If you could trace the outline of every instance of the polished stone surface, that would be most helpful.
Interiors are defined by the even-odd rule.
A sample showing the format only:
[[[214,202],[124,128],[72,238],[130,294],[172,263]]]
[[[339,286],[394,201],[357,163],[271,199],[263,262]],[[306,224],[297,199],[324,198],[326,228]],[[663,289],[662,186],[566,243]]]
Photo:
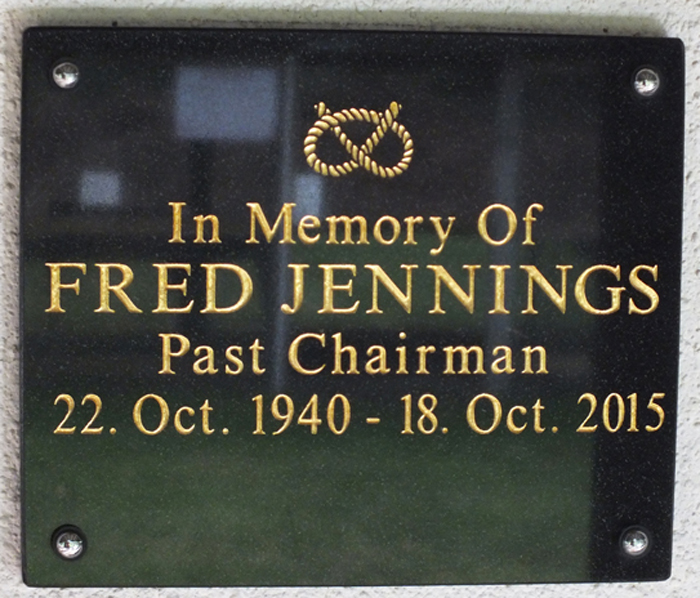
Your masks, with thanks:
[[[664,579],[670,573],[677,379],[683,127],[683,49],[678,40],[399,33],[33,29],[25,34],[22,175],[23,490],[25,580],[32,585],[374,585]],[[304,153],[322,101],[331,113],[356,107],[376,111],[377,121],[396,102],[397,123],[370,153],[365,142],[375,128],[359,112],[340,128],[370,161],[334,178],[311,169]],[[212,263],[234,264],[249,274],[252,291],[248,303],[231,313],[200,313],[206,306],[206,267]],[[279,244],[281,227],[269,244],[258,226],[256,244],[250,242],[251,204],[258,204],[271,225],[284,204],[295,203],[290,229],[296,244]],[[111,291],[108,313],[101,313],[99,264],[124,264],[134,275],[123,302]],[[168,403],[167,426],[157,435],[144,434],[133,420],[139,398],[155,394]],[[329,244],[328,216],[363,216],[368,222],[367,244]],[[77,561],[62,560],[52,549],[52,534],[64,525],[78,526],[90,546]],[[485,373],[447,373],[446,346],[482,347]],[[156,264],[190,264],[190,270],[170,268],[171,287],[187,278],[187,298],[174,288],[166,292],[169,306],[189,313],[159,313]],[[435,309],[435,268],[441,265],[468,295],[470,270],[475,265],[472,313],[443,283],[440,311]],[[245,278],[222,268],[218,276],[217,307],[234,306],[245,287]],[[350,160],[332,130],[316,134],[319,161],[333,165]],[[340,340],[357,351],[359,374],[335,373],[334,346]],[[648,551],[634,559],[624,553],[622,537],[637,525],[652,539]],[[197,216],[217,215],[222,243],[195,243]],[[86,266],[58,268],[63,286],[80,279],[80,292],[57,288],[63,313],[51,309],[51,267],[62,262]],[[293,303],[292,264],[306,264],[304,305],[293,314],[279,308]],[[486,235],[506,239],[508,207],[517,218],[512,240],[490,245],[478,231],[479,216],[492,204]],[[322,277],[332,263],[356,266],[334,271],[333,307],[355,313],[326,313]],[[524,347],[545,347],[548,373],[525,373]],[[169,333],[175,353],[186,336],[191,349],[164,373],[162,336]],[[660,87],[647,97],[634,89],[644,66],[659,74]],[[143,400],[142,429],[153,432],[159,425],[158,402],[153,397]],[[380,281],[374,310],[371,265],[380,266],[399,288],[393,296]],[[76,64],[78,84],[63,89],[53,81],[56,66]],[[318,374],[302,374],[289,365],[289,346],[304,333],[298,362]],[[553,285],[548,295],[535,281],[528,310],[528,271],[532,265]],[[482,392],[498,398],[503,413],[497,429],[485,435],[494,414],[489,399],[472,402]],[[374,373],[366,351],[384,346],[388,373]],[[182,205],[182,243],[173,243],[173,205]],[[303,409],[316,394],[320,424],[313,435],[309,412]],[[442,251],[432,216],[447,231],[449,216],[456,219]],[[413,275],[410,314],[396,297],[406,290],[408,270]],[[585,310],[576,287],[583,286],[592,309],[620,308],[602,316]],[[495,312],[499,271],[504,280],[503,314]],[[374,234],[375,222],[393,216],[401,230],[393,244],[391,217]],[[318,217],[320,228],[298,228],[304,215]],[[504,370],[504,346],[513,349],[512,374]],[[108,284],[117,285],[125,271],[112,267]],[[343,433],[343,401],[347,397],[351,419]],[[410,238],[405,218],[422,216]],[[607,265],[582,282],[582,273],[594,265]],[[406,347],[406,374],[401,373],[401,347]],[[561,290],[562,270],[567,272],[566,299]],[[347,350],[339,368],[351,369]],[[523,245],[529,225],[534,245]],[[385,178],[379,168],[400,168]],[[353,280],[352,298],[341,287]]]

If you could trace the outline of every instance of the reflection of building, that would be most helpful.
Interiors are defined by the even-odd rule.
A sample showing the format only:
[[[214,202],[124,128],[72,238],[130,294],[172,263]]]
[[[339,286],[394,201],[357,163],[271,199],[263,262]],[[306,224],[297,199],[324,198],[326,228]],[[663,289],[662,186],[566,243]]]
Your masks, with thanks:
[[[276,137],[279,113],[279,88],[278,73],[275,69],[242,67],[232,68],[187,66],[178,69],[175,80],[174,101],[175,132],[181,138],[200,141],[237,142],[269,142]]]

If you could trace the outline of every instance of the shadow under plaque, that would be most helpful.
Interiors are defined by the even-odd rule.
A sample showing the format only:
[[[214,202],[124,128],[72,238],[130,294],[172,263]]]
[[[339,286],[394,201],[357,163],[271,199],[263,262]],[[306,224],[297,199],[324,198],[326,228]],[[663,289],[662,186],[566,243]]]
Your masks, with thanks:
[[[678,362],[683,164],[683,45],[675,39],[613,38],[384,32],[37,28],[25,32],[22,111],[22,488],[24,577],[35,586],[203,586],[445,584],[661,580],[670,575]]]

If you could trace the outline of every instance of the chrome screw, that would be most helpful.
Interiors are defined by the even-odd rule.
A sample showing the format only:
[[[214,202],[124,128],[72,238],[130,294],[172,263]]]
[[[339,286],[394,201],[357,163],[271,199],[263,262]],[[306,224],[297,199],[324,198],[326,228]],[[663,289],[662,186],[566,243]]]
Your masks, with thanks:
[[[635,73],[634,80],[634,89],[640,96],[649,97],[655,94],[659,89],[661,80],[659,75],[655,70],[645,67],[640,69]]]
[[[52,537],[52,545],[58,556],[66,560],[75,560],[84,554],[86,547],[86,540],[83,533],[79,528],[72,526],[63,526],[55,531]]]
[[[76,86],[79,80],[80,73],[78,67],[74,64],[70,62],[62,62],[54,67],[52,73],[53,80],[57,86],[63,89],[70,89]]]
[[[648,553],[651,545],[651,540],[649,534],[644,530],[638,527],[632,527],[625,530],[622,534],[620,541],[620,545],[622,550],[627,556],[635,558],[641,557]]]

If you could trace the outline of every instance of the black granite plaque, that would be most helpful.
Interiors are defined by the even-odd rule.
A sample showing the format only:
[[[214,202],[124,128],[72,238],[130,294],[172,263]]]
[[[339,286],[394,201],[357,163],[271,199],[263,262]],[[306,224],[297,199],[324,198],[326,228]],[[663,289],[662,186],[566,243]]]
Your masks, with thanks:
[[[670,575],[679,333],[684,73],[682,43],[669,39],[318,31],[66,29],[27,30],[24,40],[22,140],[22,480],[24,577],[31,586],[91,586],[362,585],[661,580]]]

